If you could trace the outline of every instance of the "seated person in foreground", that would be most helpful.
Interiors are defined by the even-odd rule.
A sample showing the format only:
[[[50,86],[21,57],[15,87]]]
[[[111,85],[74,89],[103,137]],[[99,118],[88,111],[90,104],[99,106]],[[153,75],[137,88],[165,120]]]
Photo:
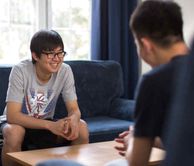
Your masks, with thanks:
[[[115,140],[122,144],[116,147],[115,147],[121,155],[125,155],[130,166],[147,166],[148,164],[151,151],[154,144],[160,147],[163,146],[165,150],[165,132],[168,127],[168,115],[171,111],[170,107],[174,96],[174,88],[176,85],[175,78],[177,72],[187,57],[188,49],[184,41],[183,34],[183,23],[181,9],[175,2],[158,0],[159,1],[152,0],[148,0],[140,3],[133,13],[130,22],[130,26],[134,36],[137,47],[137,50],[140,57],[153,68],[151,71],[143,75],[137,90],[135,112],[134,116],[135,120],[134,130],[125,131],[118,136],[120,137]],[[161,139],[162,143],[159,143]]]
[[[13,165],[7,158],[6,153],[21,151],[24,140],[30,140],[41,145],[45,144],[48,140],[51,144],[56,145],[63,142],[71,144],[85,144],[89,142],[88,130],[87,125],[84,121],[80,119],[80,111],[78,106],[73,74],[69,65],[63,63],[64,56],[66,54],[61,36],[56,31],[50,30],[41,30],[33,35],[30,45],[32,60],[26,60],[14,66],[10,74],[8,89],[7,93],[5,113],[7,117],[7,123],[2,125],[2,130],[4,141],[2,151],[2,161],[4,166]],[[68,112],[68,116],[58,120],[54,120],[53,118],[55,111],[56,101],[61,93]],[[43,147],[47,147],[47,145]]]
[[[194,101],[193,103],[194,96],[194,60],[194,38],[193,38],[191,43],[190,52],[188,57],[184,65],[182,65],[181,71],[177,74],[177,78],[176,80],[177,84],[176,89],[176,95],[174,99],[174,101],[172,105],[172,109],[170,117],[170,125],[167,132],[166,137],[167,138],[166,145],[166,155],[164,163],[163,161],[163,166],[193,166],[194,164],[194,150],[192,145],[194,144],[194,134],[193,130],[194,126],[194,119],[193,121],[194,113]]]

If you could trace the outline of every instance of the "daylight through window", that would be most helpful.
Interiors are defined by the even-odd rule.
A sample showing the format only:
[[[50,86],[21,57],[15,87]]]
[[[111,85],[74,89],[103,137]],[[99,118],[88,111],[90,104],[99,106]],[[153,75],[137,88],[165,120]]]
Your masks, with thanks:
[[[60,33],[63,39],[64,43],[65,49],[68,53],[67,59],[75,60],[78,59],[89,59],[90,39],[90,13],[91,0],[40,0],[0,0],[0,35],[1,33],[0,42],[0,63],[7,64],[11,64],[16,63],[23,59],[31,58],[29,46],[31,37],[37,30],[42,29],[53,29]]]

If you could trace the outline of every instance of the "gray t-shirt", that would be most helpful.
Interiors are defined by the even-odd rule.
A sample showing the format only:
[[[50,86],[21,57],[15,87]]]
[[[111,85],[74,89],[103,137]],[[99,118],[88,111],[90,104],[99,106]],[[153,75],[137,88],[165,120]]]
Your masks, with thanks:
[[[10,74],[6,102],[17,102],[23,104],[22,108],[22,112],[31,116],[38,118],[44,119],[49,118],[53,118],[57,100],[61,92],[65,102],[70,101],[77,100],[75,89],[74,79],[72,71],[69,65],[63,63],[57,73],[53,73],[49,81],[45,84],[41,84],[38,80],[36,75],[35,66],[33,65],[31,60],[25,60],[18,64],[19,65],[14,66]]]

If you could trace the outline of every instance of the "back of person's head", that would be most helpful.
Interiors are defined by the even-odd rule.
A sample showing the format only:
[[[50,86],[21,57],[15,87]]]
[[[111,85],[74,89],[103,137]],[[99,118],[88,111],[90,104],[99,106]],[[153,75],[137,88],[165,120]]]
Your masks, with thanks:
[[[45,51],[53,51],[55,48],[60,47],[61,47],[62,51],[64,49],[64,45],[61,37],[56,31],[52,30],[41,30],[37,32],[33,35],[33,36],[31,40],[30,47],[31,52],[36,53],[36,56],[40,57],[42,52]],[[37,62],[32,58],[32,62],[35,63]]]
[[[155,0],[146,0],[139,4],[132,14],[130,22],[130,26],[133,33],[136,37],[138,40],[143,37],[147,37],[157,44],[162,47],[167,47],[174,43],[179,42],[184,40],[183,35],[183,25],[182,14],[180,6],[176,3],[171,1]]]

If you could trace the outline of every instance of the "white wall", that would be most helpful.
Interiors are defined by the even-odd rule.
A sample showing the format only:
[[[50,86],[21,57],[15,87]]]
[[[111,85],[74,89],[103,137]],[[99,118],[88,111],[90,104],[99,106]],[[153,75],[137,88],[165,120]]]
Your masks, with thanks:
[[[194,32],[194,20],[193,22],[194,18],[194,0],[175,0],[175,2],[176,2],[181,6],[183,15],[184,27],[184,34],[185,40],[188,45],[190,45],[191,39],[193,38]]]

